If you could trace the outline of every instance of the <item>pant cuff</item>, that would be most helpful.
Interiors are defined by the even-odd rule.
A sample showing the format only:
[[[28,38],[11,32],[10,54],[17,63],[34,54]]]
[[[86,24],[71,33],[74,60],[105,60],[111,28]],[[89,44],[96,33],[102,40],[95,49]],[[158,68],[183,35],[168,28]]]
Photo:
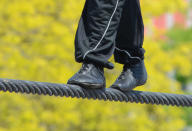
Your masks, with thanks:
[[[114,56],[115,62],[122,64],[127,64],[131,65],[136,64],[140,62],[144,59],[144,55],[145,51],[143,48],[132,49],[128,50],[124,50],[116,47],[114,52]]]
[[[90,54],[88,55],[86,55],[88,56],[84,58],[86,59],[78,59],[78,58],[77,56],[75,60],[77,61],[75,62],[82,63],[91,63],[98,66],[110,69],[113,69],[114,68],[114,64],[108,61],[100,59],[98,59],[98,57]]]

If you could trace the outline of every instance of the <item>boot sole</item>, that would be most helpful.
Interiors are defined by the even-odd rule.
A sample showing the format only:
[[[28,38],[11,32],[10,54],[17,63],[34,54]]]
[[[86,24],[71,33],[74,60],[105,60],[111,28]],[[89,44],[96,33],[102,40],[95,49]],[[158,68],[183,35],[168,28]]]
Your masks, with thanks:
[[[94,89],[100,89],[105,88],[105,85],[96,84],[83,82],[81,83],[77,82],[73,81],[75,82],[68,82],[67,84],[73,85],[77,85],[85,88]]]
[[[126,92],[131,91],[137,87],[142,86],[146,84],[146,80],[145,82],[137,84],[137,85],[131,88],[123,88],[116,86],[112,86],[109,88],[117,89],[121,91]]]

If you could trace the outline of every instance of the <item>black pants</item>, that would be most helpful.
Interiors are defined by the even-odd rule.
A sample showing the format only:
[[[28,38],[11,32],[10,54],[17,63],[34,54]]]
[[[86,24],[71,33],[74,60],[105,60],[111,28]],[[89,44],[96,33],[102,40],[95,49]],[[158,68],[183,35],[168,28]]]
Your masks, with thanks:
[[[77,62],[89,62],[97,64],[103,66],[107,68],[112,68],[112,64],[107,60],[114,54],[115,61],[122,64],[135,64],[144,59],[144,49],[142,48],[144,37],[144,26],[140,6],[140,0],[86,0],[84,8],[81,16],[76,34],[75,43],[75,58]]]

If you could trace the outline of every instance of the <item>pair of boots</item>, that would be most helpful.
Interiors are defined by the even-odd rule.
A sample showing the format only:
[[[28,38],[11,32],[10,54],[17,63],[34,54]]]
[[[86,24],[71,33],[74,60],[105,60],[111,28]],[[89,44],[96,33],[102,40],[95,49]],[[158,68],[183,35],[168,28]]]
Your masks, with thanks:
[[[111,86],[111,88],[120,89],[118,90],[125,91],[129,91],[133,89],[138,86],[144,85],[146,83],[147,79],[147,74],[146,69],[144,63],[144,61],[143,60],[138,63],[133,65],[124,65],[123,70],[120,75],[116,80]],[[83,63],[82,66],[82,68],[73,76],[68,80],[68,84],[78,85],[83,87],[95,89],[101,88],[105,88],[106,84],[104,74],[104,68],[100,66],[95,65],[90,63]]]

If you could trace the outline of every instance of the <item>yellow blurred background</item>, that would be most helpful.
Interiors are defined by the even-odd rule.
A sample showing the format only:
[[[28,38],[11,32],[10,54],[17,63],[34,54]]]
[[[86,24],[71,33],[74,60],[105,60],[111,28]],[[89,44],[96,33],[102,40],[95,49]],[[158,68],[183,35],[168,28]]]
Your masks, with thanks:
[[[0,78],[5,78],[48,82],[65,83],[80,68],[81,64],[75,63],[74,54],[74,39],[77,26],[85,0],[0,0]],[[147,105],[126,103],[121,103],[65,98],[60,98],[44,96],[37,96],[16,94],[4,93],[0,92],[0,131],[192,131],[192,109],[172,107]],[[191,53],[192,47],[192,1],[188,0],[142,0],[141,5],[145,26],[145,38],[144,47],[146,50],[145,59],[149,76],[148,82],[145,86],[136,88],[136,90],[188,94],[192,92],[192,57]],[[123,65],[115,64],[115,70],[105,70],[105,75],[107,79],[107,87],[111,84],[119,74]],[[112,57],[110,61],[114,62]]]

